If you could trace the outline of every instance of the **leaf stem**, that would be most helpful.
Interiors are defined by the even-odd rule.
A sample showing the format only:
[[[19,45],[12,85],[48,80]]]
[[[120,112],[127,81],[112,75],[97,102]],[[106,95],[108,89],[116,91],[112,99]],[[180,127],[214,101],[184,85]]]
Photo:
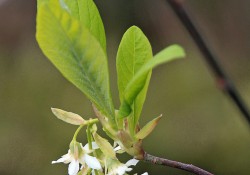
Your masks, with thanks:
[[[189,14],[187,12],[183,6],[182,1],[183,0],[167,0],[171,7],[182,23],[184,25],[196,44],[204,56],[204,57],[214,74],[216,78],[218,84],[221,89],[226,92],[239,109],[245,118],[248,122],[250,125],[250,114],[247,107],[238,92],[233,83],[223,69],[215,55],[213,54],[199,31],[195,25]]]
[[[179,169],[190,172],[194,174],[201,175],[213,175],[213,174],[198,167],[191,164],[187,164],[180,162],[167,159],[154,156],[149,154],[145,152],[143,160],[152,164],[156,164],[170,167]]]

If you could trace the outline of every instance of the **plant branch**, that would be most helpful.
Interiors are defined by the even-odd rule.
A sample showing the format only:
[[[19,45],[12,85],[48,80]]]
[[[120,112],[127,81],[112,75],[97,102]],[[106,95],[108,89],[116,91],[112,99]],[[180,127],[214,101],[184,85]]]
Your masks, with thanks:
[[[156,164],[170,167],[179,169],[193,173],[199,175],[213,175],[213,174],[202,169],[198,167],[191,164],[187,164],[171,160],[158,157],[151,155],[145,152],[144,157],[144,161],[152,164]]]
[[[203,55],[214,74],[216,78],[218,84],[220,88],[228,94],[231,99],[237,106],[242,113],[245,118],[248,122],[250,125],[250,114],[246,106],[234,85],[219,63],[217,58],[215,56],[211,51],[204,39],[187,12],[183,6],[181,0],[167,0],[170,5],[175,13],[186,28]]]

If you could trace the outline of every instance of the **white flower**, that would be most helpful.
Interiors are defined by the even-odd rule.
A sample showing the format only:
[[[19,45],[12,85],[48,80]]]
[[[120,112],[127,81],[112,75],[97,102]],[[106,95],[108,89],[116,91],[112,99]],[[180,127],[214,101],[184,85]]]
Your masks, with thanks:
[[[65,164],[69,163],[68,172],[69,175],[77,175],[77,174],[79,170],[79,164],[82,164],[82,167],[86,167],[86,164],[89,168],[99,170],[103,169],[102,168],[100,162],[96,159],[98,158],[89,155],[87,155],[93,151],[89,149],[89,145],[87,144],[83,147],[81,143],[76,142],[72,142],[70,145],[70,149],[69,149],[67,154],[64,155],[56,161],[52,161],[52,164],[57,163],[65,163]],[[99,148],[95,142],[92,142],[92,150],[97,149]]]
[[[128,166],[133,166],[131,165],[135,166],[139,161],[140,160],[132,159],[128,161],[124,164],[119,162],[115,162],[113,163],[111,168],[109,170],[108,175],[123,175],[127,172],[129,172],[133,169]]]
[[[148,175],[148,173],[146,172],[142,174],[140,175]],[[136,175],[138,174],[133,174]]]

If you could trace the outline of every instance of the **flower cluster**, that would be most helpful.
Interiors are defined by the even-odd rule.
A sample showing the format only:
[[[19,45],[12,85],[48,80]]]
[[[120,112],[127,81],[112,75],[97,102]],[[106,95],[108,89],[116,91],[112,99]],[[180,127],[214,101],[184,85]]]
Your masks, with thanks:
[[[102,170],[101,164],[100,163],[97,158],[90,155],[89,155],[93,150],[98,149],[98,147],[95,142],[92,142],[92,150],[89,149],[89,144],[87,144],[83,147],[81,143],[76,142],[72,142],[71,145],[72,145],[71,149],[69,149],[67,154],[64,155],[56,161],[52,161],[52,164],[57,163],[63,163],[68,164],[69,162],[68,173],[70,175],[76,175],[80,169],[82,169],[81,170],[90,168],[94,170]],[[81,168],[80,168],[80,164],[81,164]]]
[[[90,155],[90,154],[99,149],[99,146],[95,143],[97,142],[92,142],[92,146],[90,146],[88,142],[84,147],[81,143],[74,141],[72,141],[70,145],[70,149],[69,149],[67,154],[63,155],[62,157],[55,161],[52,161],[52,164],[58,163],[62,163],[69,164],[68,169],[68,174],[71,175],[76,175],[80,172],[79,171],[83,174],[89,172],[93,175],[99,174],[103,173],[103,169],[105,174],[106,175],[123,175],[132,170],[131,166],[135,166],[139,161],[140,160],[132,159],[128,160],[125,164],[121,163],[118,159],[113,159],[106,157],[106,159],[104,160],[98,160],[98,158]],[[120,150],[120,146],[113,149],[116,151]],[[147,171],[141,175],[148,175]],[[103,166],[101,162],[105,162]],[[88,148],[92,147],[92,149]]]
[[[139,161],[140,160],[134,159],[129,160],[125,163],[121,163],[117,158],[116,154],[126,152],[123,149],[123,145],[118,145],[122,143],[115,142],[113,147],[108,141],[97,134],[97,128],[96,123],[100,120],[94,119],[85,120],[80,116],[71,112],[64,111],[60,109],[52,108],[52,112],[60,119],[68,123],[81,126],[77,129],[69,146],[68,153],[64,155],[56,161],[52,161],[52,164],[58,163],[62,163],[69,164],[68,169],[68,174],[71,175],[117,175],[124,175],[128,172],[132,171],[132,166],[136,166]],[[84,146],[79,142],[77,140],[77,136],[81,129],[85,126],[87,126],[86,135],[87,135],[88,143]],[[147,171],[146,173],[141,174],[144,175],[148,175]]]

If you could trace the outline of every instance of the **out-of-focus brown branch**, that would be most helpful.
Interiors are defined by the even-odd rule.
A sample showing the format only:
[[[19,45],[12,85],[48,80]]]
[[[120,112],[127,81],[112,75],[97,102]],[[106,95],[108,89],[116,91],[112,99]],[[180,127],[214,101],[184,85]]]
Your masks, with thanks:
[[[175,161],[162,158],[151,155],[147,153],[145,153],[144,156],[144,160],[145,162],[149,162],[153,164],[156,164],[166,166],[183,170],[190,172],[194,174],[201,175],[213,175],[213,174],[198,167],[191,164],[187,164]]]
[[[204,39],[192,20],[187,12],[183,6],[183,1],[181,0],[167,0],[167,1],[170,5],[174,11],[175,13],[186,28],[196,44],[200,50],[203,54],[208,64],[215,75],[218,84],[220,88],[228,94],[231,99],[237,106],[242,113],[245,118],[248,122],[250,125],[250,114],[247,107],[243,101],[237,90],[234,85],[225,72],[215,56],[211,51]]]
[[[7,0],[0,0],[0,6],[7,2]]]

